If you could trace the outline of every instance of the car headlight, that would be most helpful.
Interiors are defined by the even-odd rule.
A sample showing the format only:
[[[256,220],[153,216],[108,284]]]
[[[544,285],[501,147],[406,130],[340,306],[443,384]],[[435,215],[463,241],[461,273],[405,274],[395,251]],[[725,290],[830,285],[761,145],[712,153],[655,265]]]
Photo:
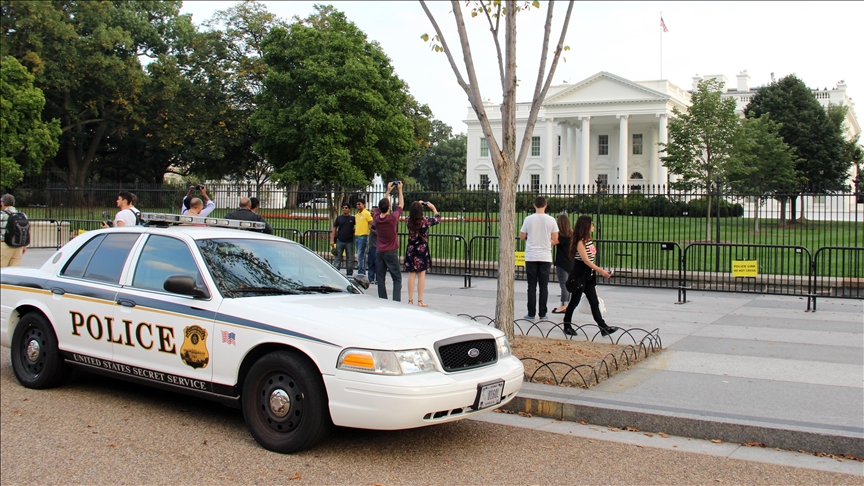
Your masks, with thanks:
[[[496,341],[498,353],[498,358],[500,359],[504,357],[509,356],[512,354],[511,348],[508,340],[506,336],[501,336],[496,338]]]
[[[398,375],[434,371],[437,367],[429,352],[424,349],[418,349],[398,351],[387,351],[350,348],[342,351],[337,362],[337,368],[344,370],[389,375]]]

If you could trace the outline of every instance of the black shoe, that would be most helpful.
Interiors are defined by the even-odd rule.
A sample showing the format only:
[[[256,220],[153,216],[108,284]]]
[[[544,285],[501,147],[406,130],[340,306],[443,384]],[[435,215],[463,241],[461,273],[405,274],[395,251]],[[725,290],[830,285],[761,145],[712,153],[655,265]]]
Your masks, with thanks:
[[[577,334],[577,332],[571,327],[565,327],[563,332],[564,332],[565,335],[574,336],[578,335]]]
[[[616,331],[620,329],[616,327],[606,327],[600,329],[601,336],[607,336],[616,332]]]

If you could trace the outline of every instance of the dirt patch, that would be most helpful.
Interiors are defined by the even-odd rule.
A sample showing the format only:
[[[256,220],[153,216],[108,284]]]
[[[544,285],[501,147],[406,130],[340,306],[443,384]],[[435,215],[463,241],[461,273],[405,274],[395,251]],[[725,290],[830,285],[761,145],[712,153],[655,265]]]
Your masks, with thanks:
[[[525,368],[525,379],[530,382],[569,387],[589,388],[614,375],[630,368],[637,362],[647,357],[649,351],[646,347],[629,344],[616,344],[578,340],[567,340],[517,335],[511,345],[513,354],[521,359]],[[660,349],[653,349],[650,353],[656,353]]]

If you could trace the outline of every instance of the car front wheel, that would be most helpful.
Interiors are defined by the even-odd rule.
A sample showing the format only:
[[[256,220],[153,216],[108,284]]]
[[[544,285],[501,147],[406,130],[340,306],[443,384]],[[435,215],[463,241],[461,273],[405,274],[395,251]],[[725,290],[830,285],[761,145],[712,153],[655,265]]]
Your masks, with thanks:
[[[330,417],[326,390],[319,370],[306,358],[295,353],[281,351],[265,355],[252,366],[243,385],[242,404],[244,419],[251,434],[260,445],[266,449],[281,453],[291,453],[312,447],[325,438],[332,425]]]
[[[28,388],[41,389],[54,387],[62,383],[68,376],[70,369],[65,363],[58,348],[58,342],[52,326],[44,316],[36,312],[32,312],[23,316],[14,330],[11,346],[11,359],[15,376],[22,385]]]

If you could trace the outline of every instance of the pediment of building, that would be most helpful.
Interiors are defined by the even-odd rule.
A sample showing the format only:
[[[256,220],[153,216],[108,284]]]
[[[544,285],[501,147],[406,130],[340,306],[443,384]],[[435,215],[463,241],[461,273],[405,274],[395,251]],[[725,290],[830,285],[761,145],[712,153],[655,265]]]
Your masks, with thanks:
[[[566,88],[558,91],[545,99],[544,106],[548,107],[566,105],[622,103],[660,101],[668,100],[670,96],[664,93],[648,88],[607,72],[601,72]]]

